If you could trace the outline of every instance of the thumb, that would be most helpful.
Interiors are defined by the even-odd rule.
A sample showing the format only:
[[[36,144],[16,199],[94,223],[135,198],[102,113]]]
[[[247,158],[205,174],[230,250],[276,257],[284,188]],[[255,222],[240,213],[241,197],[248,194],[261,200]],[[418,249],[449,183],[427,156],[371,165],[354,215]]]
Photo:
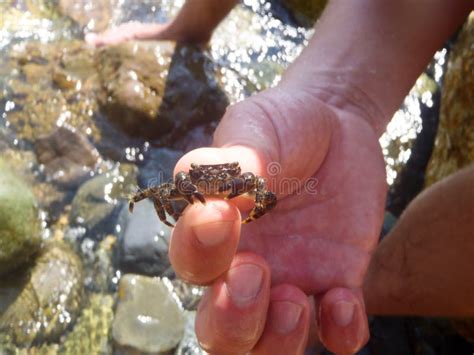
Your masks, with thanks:
[[[283,178],[292,178],[305,179],[313,175],[322,163],[328,151],[335,116],[334,112],[321,102],[316,100],[305,93],[295,93],[289,94],[284,90],[277,87],[260,93],[230,107],[219,124],[214,135],[214,146],[219,148],[203,148],[192,151],[187,154],[178,162],[175,172],[188,170],[191,163],[202,164],[218,164],[235,161],[239,162],[243,172],[248,171],[268,179],[269,188],[275,188]]]

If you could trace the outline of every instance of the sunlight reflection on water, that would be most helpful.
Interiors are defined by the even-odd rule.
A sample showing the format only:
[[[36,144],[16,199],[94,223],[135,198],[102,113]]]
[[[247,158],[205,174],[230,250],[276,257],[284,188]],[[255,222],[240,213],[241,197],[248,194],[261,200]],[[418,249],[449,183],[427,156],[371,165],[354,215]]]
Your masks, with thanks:
[[[210,48],[212,58],[221,67],[220,72],[224,79],[225,90],[230,93],[233,102],[241,100],[252,93],[276,85],[285,69],[298,55],[305,46],[314,31],[281,22],[270,12],[271,4],[263,0],[244,0],[242,5],[236,7],[217,29],[213,37]],[[405,100],[401,109],[397,111],[380,140],[387,166],[387,183],[392,184],[401,166],[409,159],[411,152],[411,144],[421,129],[419,100],[430,106],[431,91],[424,88],[423,80],[419,79]],[[72,31],[56,18],[47,18],[25,11],[26,1],[16,1],[14,8],[0,3],[0,49],[24,40],[48,42],[73,36]],[[147,22],[164,22],[178,12],[185,0],[163,0],[158,7],[155,0],[136,1],[128,0],[119,0],[110,21],[112,26],[131,20]],[[435,57],[437,61],[434,73],[435,79],[439,80],[446,53],[440,50]]]

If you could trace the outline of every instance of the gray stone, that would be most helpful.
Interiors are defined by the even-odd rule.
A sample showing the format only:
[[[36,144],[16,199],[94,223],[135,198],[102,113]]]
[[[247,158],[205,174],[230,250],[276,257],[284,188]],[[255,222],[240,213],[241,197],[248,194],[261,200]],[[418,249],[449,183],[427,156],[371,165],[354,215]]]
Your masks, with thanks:
[[[204,291],[204,287],[191,284],[184,281],[178,278],[172,279],[173,290],[176,295],[180,299],[181,303],[186,310],[197,310],[198,305],[203,295]]]
[[[182,151],[186,153],[192,150],[202,147],[207,147],[212,145],[213,138],[213,134],[216,126],[215,124],[209,124],[207,125],[201,125],[187,132],[178,140],[174,141],[172,147],[175,149]]]
[[[184,335],[176,351],[175,350],[175,355],[203,355],[207,353],[203,350],[202,350],[197,339],[195,332],[195,322],[196,312],[194,311],[192,312],[186,312],[185,317],[186,315],[186,322]]]
[[[119,236],[119,266],[126,272],[132,272],[155,276],[159,276],[171,266],[168,257],[168,246],[171,233],[171,228],[162,223],[158,217],[152,203],[148,200],[143,200],[135,205],[134,211],[131,215],[127,208],[124,208],[119,219],[121,228],[121,232]]]
[[[19,265],[26,262],[39,248],[41,242],[40,233],[40,223],[36,206],[36,202],[32,192],[27,185],[23,182],[21,178],[12,172],[10,167],[4,160],[0,159],[0,274],[5,273],[15,268]]]
[[[119,168],[107,173],[95,177],[82,184],[72,202],[71,210],[69,218],[72,225],[81,226],[86,228],[86,235],[96,234],[105,235],[115,231],[118,215],[124,203],[127,201],[131,191],[136,187],[136,168],[130,165],[122,164]]]
[[[145,162],[139,172],[138,181],[141,187],[145,188],[167,182],[173,179],[173,170],[176,164],[183,154],[182,151],[165,148],[151,149],[145,156]]]
[[[119,294],[120,298],[113,324],[112,333],[113,339],[121,346],[140,351],[154,353],[168,352],[178,345],[183,336],[185,327],[185,318],[181,307],[170,290],[170,282],[166,279],[153,278],[132,274],[125,274],[120,281]]]

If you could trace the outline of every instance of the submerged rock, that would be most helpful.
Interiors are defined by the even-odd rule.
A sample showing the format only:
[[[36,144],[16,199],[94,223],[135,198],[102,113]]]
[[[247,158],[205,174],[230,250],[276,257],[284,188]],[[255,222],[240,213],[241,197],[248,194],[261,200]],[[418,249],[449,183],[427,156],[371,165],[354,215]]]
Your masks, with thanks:
[[[112,335],[115,341],[122,346],[145,352],[157,353],[170,351],[177,346],[184,334],[185,318],[182,309],[173,296],[169,288],[165,283],[165,279],[153,278],[130,274],[123,276],[120,282],[119,297],[120,297],[113,325]]]
[[[66,244],[58,242],[48,242],[43,248],[35,262],[31,274],[21,292],[15,300],[7,309],[0,318],[0,330],[9,335],[14,343],[20,346],[28,346],[39,343],[55,341],[74,323],[79,311],[82,297],[83,281],[82,265],[80,259]]]
[[[298,24],[305,27],[312,27],[316,21],[322,13],[326,6],[328,0],[278,0],[278,2],[289,9],[294,17]]]
[[[70,18],[82,27],[84,27],[89,30],[98,32],[103,31],[107,28],[113,15],[114,10],[117,5],[117,0],[96,0],[92,1],[88,0],[59,0],[59,9],[60,13]]]
[[[0,93],[0,99],[5,99],[12,102],[12,108],[6,112],[6,117],[17,137],[30,141],[34,141],[39,137],[50,134],[57,128],[58,123],[67,124],[78,129],[83,132],[87,131],[94,140],[100,140],[100,133],[93,115],[98,109],[95,94],[99,87],[93,59],[93,50],[87,47],[83,42],[73,41],[47,43],[27,42],[16,45],[9,51],[6,60],[6,66],[9,70],[9,76],[6,81],[7,85],[4,91]]]
[[[139,185],[143,188],[147,188],[151,186],[155,186],[169,181],[173,179],[173,171],[176,164],[183,155],[182,151],[164,148],[150,150],[145,156],[144,163],[140,168],[138,178]]]
[[[34,149],[39,163],[44,164],[47,175],[55,182],[68,186],[75,185],[85,179],[89,173],[96,165],[99,159],[99,154],[95,148],[86,137],[74,129],[66,127],[59,127],[53,133],[38,138],[34,144]]]
[[[74,225],[85,227],[88,233],[94,233],[99,232],[103,235],[114,232],[118,215],[124,202],[128,200],[130,194],[136,186],[136,169],[134,165],[121,164],[119,168],[107,173],[95,177],[82,184],[72,202],[70,217],[70,223]]]
[[[92,294],[90,297],[90,305],[84,309],[71,333],[68,334],[62,348],[62,353],[82,355],[85,354],[99,354],[112,353],[110,341],[111,328],[113,317],[113,307],[114,303],[113,296],[101,294]]]
[[[166,137],[173,139],[179,134],[187,131],[196,125],[219,120],[223,114],[229,101],[221,89],[211,60],[200,50],[196,47],[176,45],[171,42],[130,42],[102,49],[97,56],[97,66],[103,89],[100,102],[109,118],[129,134],[152,139]]]
[[[171,143],[173,148],[186,153],[192,150],[202,147],[207,147],[212,145],[213,138],[213,134],[217,124],[211,123],[212,124],[202,125],[197,127],[185,133],[182,138]]]
[[[202,350],[197,339],[195,331],[195,322],[196,312],[186,312],[185,317],[186,315],[186,322],[184,335],[176,351],[175,350],[175,355],[204,355],[207,353],[203,350]]]
[[[35,199],[32,192],[22,180],[17,175],[12,172],[10,167],[4,160],[0,159],[0,274],[5,273],[28,261],[33,254],[38,250],[41,242],[39,217]]]
[[[197,310],[198,305],[203,295],[204,291],[204,287],[191,284],[184,281],[178,278],[172,280],[173,287],[173,291],[179,299],[184,309],[192,311]]]
[[[129,213],[128,208],[124,208],[120,220],[125,222],[121,222],[121,228],[123,232],[119,234],[119,244],[118,255],[119,267],[126,272],[131,272],[154,276],[159,276],[170,267],[168,255],[168,248],[171,232],[171,228],[162,223],[159,219],[152,203],[147,199],[136,204],[132,214]]]

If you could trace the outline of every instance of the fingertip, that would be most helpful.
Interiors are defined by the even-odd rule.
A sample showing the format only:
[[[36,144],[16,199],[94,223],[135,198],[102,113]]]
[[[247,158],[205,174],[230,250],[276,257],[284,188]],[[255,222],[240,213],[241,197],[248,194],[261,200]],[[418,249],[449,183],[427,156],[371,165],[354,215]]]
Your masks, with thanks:
[[[192,164],[220,164],[238,162],[243,172],[251,172],[255,174],[265,176],[266,174],[266,161],[260,152],[248,146],[236,145],[236,146],[216,148],[212,148],[208,147],[204,148],[199,148],[191,151],[184,155],[177,163],[174,170],[174,175],[181,171],[188,172]]]
[[[84,38],[84,41],[89,45],[94,47],[98,47],[102,45],[102,43],[100,39],[100,35],[99,37],[98,34],[94,33],[90,32],[92,33],[87,33]]]
[[[294,286],[285,284],[274,287],[271,292],[270,301],[266,325],[265,329],[259,342],[252,353],[259,354],[286,354],[290,353],[297,354],[303,354],[307,343],[310,321],[310,306],[308,298],[301,290]]]
[[[196,333],[202,347],[207,351],[214,353],[245,353],[254,348],[263,331],[269,302],[271,277],[269,267],[265,260],[256,254],[248,253],[240,253],[235,256],[228,272],[218,279],[207,291],[203,302],[199,306],[196,318]]]
[[[224,201],[209,199],[208,203],[204,205],[198,203],[188,207],[174,228],[170,242],[169,255],[170,260],[177,274],[185,280],[198,284],[208,284],[225,272],[229,267],[236,252],[240,233],[240,213],[236,207]]]
[[[359,291],[355,291],[343,288],[337,288],[329,291],[319,300],[317,313],[318,315],[318,327],[320,339],[327,348],[333,352],[338,353],[353,353],[359,350],[368,340],[369,334],[367,317],[361,296]]]

